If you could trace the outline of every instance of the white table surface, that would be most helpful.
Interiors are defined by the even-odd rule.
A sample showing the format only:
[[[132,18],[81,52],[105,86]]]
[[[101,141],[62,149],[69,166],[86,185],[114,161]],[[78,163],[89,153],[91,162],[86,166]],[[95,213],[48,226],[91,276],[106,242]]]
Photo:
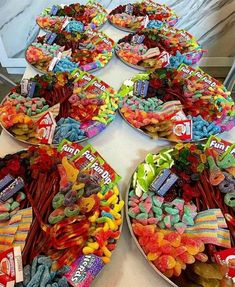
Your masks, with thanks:
[[[142,161],[148,152],[156,152],[164,146],[169,145],[169,141],[154,141],[143,135],[129,126],[121,118],[118,114],[116,120],[104,131],[93,139],[89,141],[101,154],[111,166],[115,169],[118,174],[122,176],[122,180],[120,184],[120,189],[124,198],[129,180],[138,163]],[[124,221],[124,228],[116,250],[113,254],[111,262],[103,271],[93,284],[94,287],[166,287],[170,286],[167,282],[158,275],[148,264],[137,248],[131,237],[125,219]],[[95,75],[106,82],[114,88],[118,90],[123,81],[135,75],[138,71],[127,66],[115,57],[114,57],[106,67],[95,73]],[[18,151],[28,146],[11,138],[7,133],[3,131],[0,137],[0,156]],[[102,30],[113,39],[116,41],[127,34],[117,29],[106,23]],[[38,73],[32,67],[28,66],[25,71],[24,78],[32,77]],[[222,138],[235,142],[235,128],[231,132],[222,134]]]

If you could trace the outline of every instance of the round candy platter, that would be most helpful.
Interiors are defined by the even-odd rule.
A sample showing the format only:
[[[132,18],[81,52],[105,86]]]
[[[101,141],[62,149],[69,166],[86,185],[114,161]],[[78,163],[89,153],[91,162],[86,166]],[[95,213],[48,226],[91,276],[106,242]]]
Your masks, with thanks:
[[[14,269],[19,265],[11,266],[11,273],[17,272],[16,280],[20,286],[33,286],[37,284],[43,286],[49,284],[53,286],[73,286],[74,276],[77,269],[82,268],[86,270],[86,275],[78,279],[88,287],[98,274],[110,260],[111,255],[115,248],[121,232],[123,214],[122,210],[124,203],[121,199],[117,185],[120,178],[91,145],[85,147],[63,140],[58,149],[48,146],[32,147],[14,154],[10,154],[0,159],[0,171],[1,193],[0,225],[2,238],[0,243],[1,249],[1,261],[12,255],[12,260],[16,260],[24,268]],[[106,174],[104,178],[95,168],[91,166],[91,158],[95,159],[98,165]],[[2,279],[10,280],[7,274],[12,275],[8,272],[1,274]],[[86,152],[91,156],[87,157]]]
[[[195,69],[189,66],[183,64],[177,69],[170,69],[164,68],[138,74],[131,79],[124,82],[119,91],[121,98],[119,105],[119,110],[122,116],[131,126],[154,139],[161,138],[176,142],[186,142],[204,140],[213,135],[232,129],[235,123],[235,113],[234,102],[226,89],[221,83],[204,72],[200,69]]]
[[[131,183],[126,196],[127,207],[126,207],[128,226],[137,246],[152,267],[173,286],[232,286],[232,279],[235,275],[234,261],[235,233],[234,215],[235,209],[235,172],[234,145],[219,138],[212,136],[206,145],[187,143],[165,148],[156,154],[148,154],[143,162],[139,164],[131,179]]]
[[[135,31],[141,29],[145,27],[159,27],[159,24],[166,24],[170,26],[174,26],[178,22],[178,18],[175,12],[165,5],[162,5],[150,0],[151,1],[143,1],[139,3],[131,3],[124,5],[120,5],[114,9],[109,13],[108,18],[109,22],[115,27],[121,30],[126,31],[130,31],[128,32]]]
[[[39,71],[44,73],[49,71],[60,72],[70,72],[77,68],[85,71],[94,72],[104,67],[110,61],[113,56],[115,42],[103,33],[98,31],[86,30],[84,33],[70,32],[63,31],[58,33],[54,33],[50,32],[42,36],[38,36],[36,40],[27,48],[25,56],[27,62]]]
[[[118,106],[119,95],[108,85],[94,76],[85,72],[75,70],[73,74],[65,73],[51,73],[41,76],[37,75],[33,78],[28,80],[23,80],[20,85],[12,89],[10,93],[5,98],[0,106],[0,123],[5,130],[18,140],[28,144],[53,144],[57,145],[63,138],[76,142],[81,142],[93,137],[98,134],[106,128],[108,124],[114,120],[116,110]]]
[[[37,15],[36,21],[39,27],[47,31],[58,32],[62,31],[64,29],[70,32],[82,32],[87,29],[99,29],[104,25],[107,20],[107,16],[108,14],[104,7],[95,1],[89,1],[86,5],[82,5],[78,3],[74,3],[69,5],[60,4],[62,5],[54,5],[50,8],[44,9],[42,13],[38,17]]]
[[[193,36],[184,30],[182,30],[172,27],[163,26],[158,29],[144,29],[135,33],[132,33],[119,40],[115,50],[118,57],[125,63],[132,66],[134,68],[141,70],[153,69],[165,67],[177,67],[182,63],[190,65],[197,63],[201,58],[204,52],[201,47]]]

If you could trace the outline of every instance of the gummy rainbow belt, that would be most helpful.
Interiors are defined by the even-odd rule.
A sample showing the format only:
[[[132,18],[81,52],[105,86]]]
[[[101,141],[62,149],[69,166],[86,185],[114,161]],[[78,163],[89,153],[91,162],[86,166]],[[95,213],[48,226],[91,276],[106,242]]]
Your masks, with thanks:
[[[185,232],[189,235],[194,237],[196,236],[200,238],[205,244],[212,244],[220,246],[226,248],[231,248],[231,244],[229,230],[225,229],[227,226],[225,219],[220,209],[212,209],[200,212],[199,212],[195,219],[195,226],[186,228]]]

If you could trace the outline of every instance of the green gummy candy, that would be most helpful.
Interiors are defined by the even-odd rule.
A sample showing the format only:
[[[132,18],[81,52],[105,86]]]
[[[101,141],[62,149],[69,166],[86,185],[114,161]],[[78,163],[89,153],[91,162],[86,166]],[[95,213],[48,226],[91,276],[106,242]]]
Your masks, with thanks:
[[[165,212],[166,212],[171,215],[175,215],[179,213],[179,210],[175,208],[167,207],[165,208]]]
[[[157,199],[154,195],[152,198],[153,204],[157,207],[161,207],[163,203],[163,201],[162,203],[159,199],[158,201],[158,197]]]
[[[137,215],[136,218],[137,219],[148,219],[148,214],[145,213],[141,213]]]
[[[158,221],[158,227],[161,229],[166,229],[166,225],[165,225],[164,221],[160,221],[159,223]]]
[[[135,191],[133,190],[132,189],[129,193],[130,198],[131,197],[135,196]]]
[[[167,228],[171,228],[171,219],[170,215],[166,215],[168,216],[165,216],[163,220],[165,225]]]
[[[184,214],[182,220],[182,222],[189,226],[193,226],[194,225],[194,221],[191,217],[186,214]]]
[[[152,209],[156,216],[158,217],[159,215],[159,217],[162,216],[162,209],[159,207],[157,207],[153,206]]]
[[[133,218],[136,218],[136,214],[130,209],[128,212],[128,215]]]
[[[31,108],[28,108],[26,113],[27,113],[28,116],[31,116],[32,115],[32,111]]]
[[[180,221],[180,217],[177,213],[177,215],[173,215],[171,218],[171,221],[172,225],[173,225],[179,222]]]
[[[16,202],[15,200],[11,205],[11,211],[19,207],[20,205],[20,203]]]

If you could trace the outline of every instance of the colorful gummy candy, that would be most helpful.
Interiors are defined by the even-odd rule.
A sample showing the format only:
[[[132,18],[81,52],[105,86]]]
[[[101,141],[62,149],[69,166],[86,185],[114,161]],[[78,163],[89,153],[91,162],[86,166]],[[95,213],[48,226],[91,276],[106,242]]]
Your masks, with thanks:
[[[85,71],[89,71],[102,68],[109,62],[113,55],[114,41],[104,34],[105,33],[88,30],[80,33],[64,31],[55,33],[50,32],[44,36],[39,36],[36,41],[29,46],[26,52],[26,58],[28,62],[34,66],[34,67],[43,71],[66,72],[71,72],[78,67]]]
[[[217,261],[215,254],[222,252],[226,254],[232,254],[235,242],[234,234],[235,229],[234,212],[235,201],[234,190],[235,185],[234,170],[235,165],[234,150],[234,145],[212,135],[205,145],[186,143],[178,143],[175,147],[162,149],[158,154],[148,154],[143,162],[139,164],[133,175],[128,195],[128,216],[134,233],[148,260],[152,262],[158,270],[168,277],[172,279],[174,283],[179,284],[180,280],[186,280],[195,283],[213,282],[217,284],[219,281],[228,283],[224,277],[229,267],[224,265],[224,273],[218,270],[223,267],[210,261]],[[215,279],[210,274],[214,267],[218,271]],[[191,277],[191,273],[197,273],[197,277]],[[206,272],[201,271],[204,265]]]
[[[140,129],[149,135],[154,138],[161,137],[174,141],[180,141],[201,140],[207,138],[211,135],[220,133],[226,130],[230,130],[234,125],[234,118],[235,114],[234,103],[229,93],[222,84],[199,69],[195,69],[182,63],[178,69],[158,69],[152,72],[146,72],[136,75],[131,79],[124,82],[119,91],[120,95],[124,98],[119,103],[120,110],[124,118],[134,127]]]
[[[45,286],[60,287],[58,286],[64,287],[68,287],[67,279],[63,276],[66,272],[66,268],[62,268],[62,269],[55,272],[52,268],[52,261],[49,257],[43,256],[39,256],[35,257],[31,265],[27,265],[23,267],[24,280],[23,282],[18,284],[19,286],[23,286],[28,287],[36,285]]]
[[[30,147],[26,150],[0,158],[0,189],[1,193],[0,198],[5,203],[0,205],[1,212],[7,212],[11,210],[12,214],[0,222],[1,236],[1,248],[5,248],[2,236],[13,238],[13,245],[18,243],[22,248],[24,278],[19,286],[58,286],[69,286],[71,272],[80,266],[82,261],[92,260],[87,267],[92,274],[92,280],[98,275],[97,268],[102,269],[105,264],[109,263],[113,251],[116,247],[117,241],[120,235],[120,229],[122,222],[121,211],[125,203],[120,199],[117,183],[121,178],[90,144],[84,147],[64,140],[57,149],[48,146]],[[14,182],[14,178],[21,178],[24,184],[13,196],[7,196],[6,188],[12,192],[17,186]],[[9,240],[4,238],[5,245],[10,244],[7,248],[11,247]],[[31,206],[30,208],[24,209],[25,206]],[[6,233],[6,227],[9,234]]]
[[[42,13],[36,18],[37,24],[43,29],[55,32],[59,32],[64,29],[80,32],[87,28],[96,29],[103,25],[107,19],[107,13],[105,9],[99,3],[95,2],[97,1],[89,0],[86,5],[82,5],[79,3],[75,3],[68,5],[54,5],[50,8],[44,9]],[[69,26],[69,28],[66,27]]]
[[[199,239],[195,238],[191,238],[185,235],[181,235],[176,232],[166,232],[160,229],[157,229],[155,225],[148,225],[144,226],[139,223],[133,223],[132,226],[134,232],[138,239],[140,245],[143,249],[146,255],[148,260],[152,262],[164,275],[170,278],[174,276],[179,277],[182,271],[186,269],[187,265],[192,264],[197,260],[204,262],[208,260],[207,255],[203,253],[205,248],[204,243]]]
[[[130,34],[119,40],[116,48],[116,52],[120,59],[127,63],[131,64],[140,69],[148,69],[168,67],[171,68],[178,68],[183,63],[190,65],[197,63],[202,56],[204,51],[193,36],[184,30],[177,29],[172,27],[170,28],[163,25],[160,29],[148,28],[144,29],[135,33]]]
[[[13,135],[18,139],[34,144],[43,143],[45,144],[52,143],[58,144],[62,139],[66,138],[71,141],[79,141],[93,137],[105,129],[107,125],[113,121],[115,117],[115,113],[118,107],[119,95],[109,86],[104,82],[89,74],[76,69],[73,74],[63,73],[62,72],[55,74],[51,73],[43,76],[36,75],[33,79],[22,81],[21,85],[13,89],[11,94],[7,97],[0,107],[1,114],[0,119],[4,127]]]
[[[119,28],[126,29],[133,31],[135,31],[141,28],[145,27],[146,23],[152,23],[150,28],[159,28],[159,23],[156,27],[156,22],[161,23],[165,23],[171,26],[175,25],[178,21],[178,18],[174,11],[167,6],[159,4],[153,1],[149,0],[150,1],[142,1],[139,3],[129,3],[125,5],[120,5],[111,11],[108,17],[109,21],[113,24]]]

